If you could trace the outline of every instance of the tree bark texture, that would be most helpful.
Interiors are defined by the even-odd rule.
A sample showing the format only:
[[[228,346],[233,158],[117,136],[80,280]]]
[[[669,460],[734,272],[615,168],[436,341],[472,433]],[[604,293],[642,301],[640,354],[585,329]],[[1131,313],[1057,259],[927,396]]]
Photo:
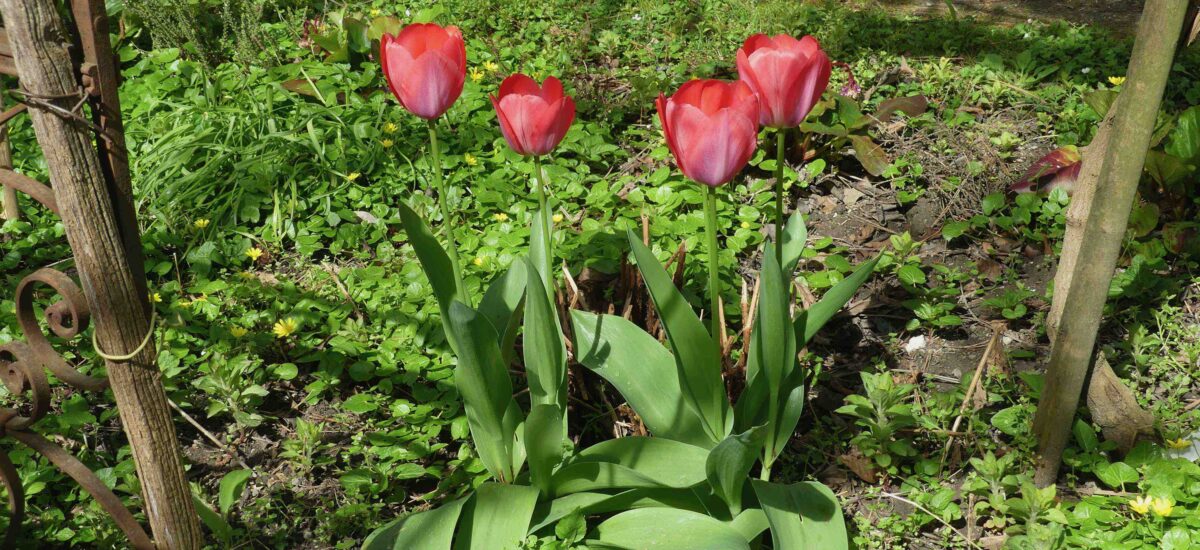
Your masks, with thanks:
[[[1122,96],[1129,98],[1116,101],[1109,146],[1101,162],[1100,174],[1084,226],[1076,263],[1072,269],[1070,286],[1062,297],[1064,307],[1053,345],[1043,390],[1033,427],[1038,437],[1039,454],[1035,482],[1041,487],[1055,482],[1087,375],[1111,280],[1118,258],[1156,118],[1181,32],[1188,3],[1182,0],[1148,0],[1141,17]]]
[[[0,186],[0,206],[3,210],[0,214],[0,222],[19,218],[20,213],[15,189],[7,186]],[[0,169],[11,169],[13,165],[8,135],[7,124],[0,124]],[[5,107],[4,96],[4,85],[0,80],[0,112],[4,111]]]

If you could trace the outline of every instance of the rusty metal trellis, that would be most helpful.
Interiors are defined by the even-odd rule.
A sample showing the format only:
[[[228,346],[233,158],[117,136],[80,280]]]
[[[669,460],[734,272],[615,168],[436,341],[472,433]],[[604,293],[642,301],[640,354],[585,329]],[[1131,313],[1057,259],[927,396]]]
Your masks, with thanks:
[[[132,514],[90,469],[58,445],[28,429],[50,412],[50,391],[47,370],[64,383],[81,391],[102,392],[109,386],[107,380],[84,375],[67,362],[54,349],[37,316],[35,302],[43,286],[53,291],[60,299],[42,311],[51,333],[63,339],[73,339],[88,328],[90,317],[88,301],[76,282],[63,272],[44,267],[25,277],[16,288],[16,314],[25,340],[0,345],[0,380],[14,396],[29,396],[26,405],[16,408],[0,407],[0,441],[10,437],[35,451],[78,482],[114,520],[134,548],[154,549],[153,542]],[[111,47],[103,0],[70,0],[70,6],[77,34],[73,45],[79,74],[79,100],[74,109],[63,109],[57,98],[40,98],[16,92],[17,104],[5,110],[0,104],[0,127],[27,109],[45,109],[93,130],[109,192],[116,196],[130,196],[131,190],[118,99],[117,67]],[[0,449],[0,481],[8,491],[9,527],[0,543],[0,548],[14,547],[24,516],[23,486],[8,455]],[[51,187],[12,170],[11,166],[0,166],[0,185],[25,193],[57,215],[58,209]],[[140,267],[142,258],[132,211],[118,211],[127,255]],[[5,30],[0,26],[0,74],[16,75],[16,68]],[[80,109],[87,103],[92,118],[86,118]],[[116,204],[131,204],[119,199]]]

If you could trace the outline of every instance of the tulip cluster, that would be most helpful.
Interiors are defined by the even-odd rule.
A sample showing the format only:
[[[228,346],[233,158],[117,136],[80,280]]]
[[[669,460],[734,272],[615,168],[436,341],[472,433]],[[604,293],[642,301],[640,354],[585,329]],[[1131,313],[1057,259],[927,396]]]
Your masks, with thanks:
[[[730,182],[745,166],[755,150],[760,125],[776,129],[777,148],[776,171],[776,261],[783,264],[781,236],[783,232],[784,195],[783,182],[786,130],[800,125],[811,111],[827,87],[832,69],[831,61],[811,35],[798,40],[785,34],[774,37],[759,34],[749,37],[737,53],[738,81],[694,80],[687,82],[670,98],[660,94],[657,105],[666,140],[679,168],[688,178],[705,185],[706,230],[709,252],[709,288],[713,337],[720,338],[720,291],[717,273],[716,204],[715,188]]]
[[[381,40],[380,62],[389,88],[405,109],[428,122],[435,183],[449,242],[448,251],[461,301],[470,303],[462,279],[461,266],[455,246],[450,212],[445,200],[445,191],[435,121],[449,109],[461,94],[466,76],[466,50],[461,31],[455,26],[442,27],[435,24],[410,24],[395,36],[384,34]],[[490,97],[497,114],[502,135],[516,153],[534,158],[534,180],[540,208],[535,225],[540,250],[534,251],[539,260],[538,269],[549,293],[553,285],[552,227],[541,158],[554,150],[565,136],[575,117],[575,101],[566,94],[558,78],[549,77],[541,85],[525,74],[513,74],[504,80],[497,94]]]
[[[752,35],[737,53],[738,81],[692,80],[655,102],[665,139],[680,171],[703,189],[707,244],[710,332],[639,236],[628,231],[630,250],[664,329],[666,343],[622,317],[574,310],[562,317],[554,297],[552,209],[542,162],[560,145],[575,118],[575,104],[556,77],[538,81],[521,73],[508,76],[490,98],[502,136],[513,151],[531,160],[539,209],[532,221],[529,256],[495,278],[476,306],[463,284],[438,147],[437,121],[461,95],[466,75],[465,45],[458,28],[419,23],[382,38],[380,60],[389,87],[404,108],[428,122],[433,177],[448,247],[443,248],[422,219],[404,203],[399,204],[400,219],[437,298],[448,343],[458,357],[454,375],[478,458],[497,481],[480,486],[476,494],[443,507],[398,519],[373,533],[365,547],[450,548],[458,524],[469,525],[468,535],[497,547],[513,547],[526,537],[534,508],[621,511],[632,490],[650,489],[667,497],[663,506],[649,505],[659,534],[620,526],[637,510],[622,512],[598,527],[600,542],[622,547],[655,546],[648,538],[705,528],[713,548],[745,548],[769,527],[776,548],[803,548],[820,539],[822,548],[848,548],[836,497],[827,487],[811,482],[788,485],[770,483],[771,468],[796,430],[810,374],[797,362],[797,353],[871,275],[878,258],[862,265],[806,310],[797,310],[790,289],[807,233],[798,214],[783,224],[783,177],[786,130],[801,125],[827,87],[832,64],[812,37]],[[774,129],[777,141],[775,242],[767,244],[760,273],[761,292],[747,346],[744,391],[731,401],[723,376],[723,333],[718,270],[718,192],[742,170],[753,155],[762,126]],[[613,386],[654,436],[627,436],[575,451],[567,415],[567,349],[560,318],[571,323],[574,359]],[[529,412],[516,399],[509,368],[517,360],[515,338],[520,331]],[[672,475],[661,476],[640,470],[650,464],[671,464]],[[748,516],[743,533],[725,525]],[[758,481],[748,479],[755,463],[761,464]],[[821,519],[803,510],[823,510]],[[741,502],[749,491],[755,502]]]

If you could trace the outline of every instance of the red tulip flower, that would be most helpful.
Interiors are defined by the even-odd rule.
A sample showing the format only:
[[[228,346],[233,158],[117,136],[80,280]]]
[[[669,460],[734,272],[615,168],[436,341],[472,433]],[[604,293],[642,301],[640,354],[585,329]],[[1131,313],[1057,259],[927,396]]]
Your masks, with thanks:
[[[435,24],[409,24],[394,37],[389,34],[382,35],[380,60],[388,86],[404,108],[421,118],[433,120],[445,113],[461,94],[466,74],[466,57],[465,44],[460,30],[455,26],[442,27]]]
[[[738,50],[736,63],[739,77],[751,87],[760,99],[759,122],[765,126],[777,128],[796,127],[805,119],[828,86],[832,68],[830,60],[813,37],[805,36],[799,40],[787,35],[779,35],[772,38],[762,34],[756,34],[745,41],[743,47]]]
[[[657,100],[657,108],[668,145],[681,171],[690,179],[714,187],[727,183],[746,165],[755,148],[758,129],[759,101],[750,87],[742,81],[729,82],[716,80],[693,80],[684,84],[675,94],[668,98],[661,94]]]
[[[561,142],[574,119],[575,113],[575,103],[571,97],[565,96],[561,82],[556,77],[548,77],[540,87],[534,79],[522,74],[515,74],[506,78],[501,84],[498,95],[489,96],[497,113],[503,135],[512,149],[521,155],[538,156],[547,154]]]

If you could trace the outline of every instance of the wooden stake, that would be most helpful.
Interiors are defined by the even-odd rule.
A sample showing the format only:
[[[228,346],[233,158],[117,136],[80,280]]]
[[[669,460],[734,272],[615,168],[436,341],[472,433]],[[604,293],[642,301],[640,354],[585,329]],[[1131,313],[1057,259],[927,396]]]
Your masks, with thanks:
[[[0,205],[2,205],[2,213],[0,213],[0,221],[19,219],[20,213],[15,189],[4,185],[0,185]],[[8,129],[6,123],[0,123],[0,170],[13,168],[10,145],[8,139]],[[3,80],[0,80],[0,113],[5,109]]]
[[[1064,297],[1064,310],[1052,349],[1044,387],[1033,427],[1038,437],[1039,452],[1035,482],[1041,488],[1055,482],[1088,371],[1104,306],[1124,235],[1164,90],[1182,28],[1187,2],[1179,0],[1147,0],[1141,17],[1125,85],[1129,100],[1118,100],[1114,108],[1112,136],[1121,146],[1107,147],[1079,250],[1079,261],[1072,270],[1071,285]]]
[[[142,267],[133,265],[140,257],[140,236],[124,234],[117,212],[133,210],[127,205],[116,203],[130,198],[115,194],[105,177],[90,127],[64,118],[45,107],[36,106],[29,109],[38,142],[44,153],[57,201],[85,294],[91,306],[98,346],[111,357],[139,350],[129,361],[106,361],[107,371],[125,433],[129,439],[145,503],[145,510],[158,547],[184,550],[200,548],[202,536],[183,469],[171,413],[162,383],[154,342],[141,346],[153,327]],[[68,36],[53,0],[0,0],[0,9],[12,47],[24,95],[69,111],[78,103],[79,84],[64,37]],[[137,251],[126,250],[127,240],[138,244]]]

